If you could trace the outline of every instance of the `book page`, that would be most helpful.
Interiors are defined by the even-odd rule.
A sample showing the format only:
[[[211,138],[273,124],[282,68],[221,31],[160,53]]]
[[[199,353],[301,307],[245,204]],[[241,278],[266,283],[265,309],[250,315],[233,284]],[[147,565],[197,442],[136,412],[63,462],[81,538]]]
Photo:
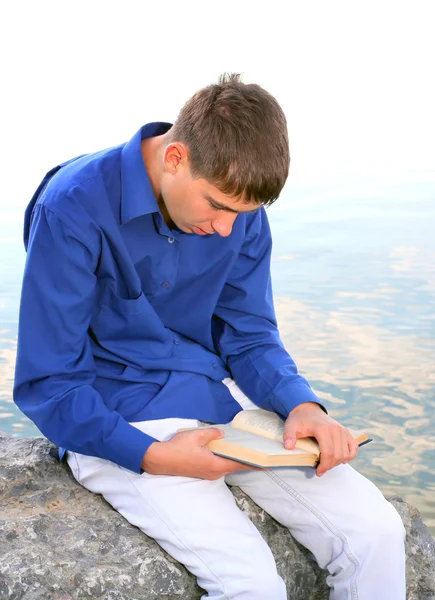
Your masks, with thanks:
[[[255,409],[251,410],[244,410],[238,413],[234,418],[232,422],[232,426],[240,430],[250,432],[268,439],[283,443],[284,423],[280,417],[276,414],[262,409]]]
[[[234,428],[230,423],[225,425],[219,425],[219,428],[223,430],[224,434],[224,438],[210,442],[207,445],[210,449],[219,451],[221,448],[224,449],[227,442],[234,444],[243,448],[251,449],[269,455],[305,455],[308,453],[304,450],[296,447],[292,450],[288,450],[284,448],[282,441],[271,440],[270,438],[260,437],[245,431]]]

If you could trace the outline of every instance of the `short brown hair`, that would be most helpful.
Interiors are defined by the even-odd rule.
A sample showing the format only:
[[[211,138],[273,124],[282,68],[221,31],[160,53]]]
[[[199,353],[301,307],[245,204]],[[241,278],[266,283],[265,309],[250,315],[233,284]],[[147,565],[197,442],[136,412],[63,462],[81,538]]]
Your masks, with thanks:
[[[259,204],[270,205],[277,199],[287,179],[290,161],[286,118],[276,99],[257,84],[246,84],[242,83],[240,74],[231,74],[225,73],[219,77],[219,81],[200,90],[187,101],[170,131],[170,139],[185,144],[188,150],[190,171],[193,177],[205,179],[224,193],[235,197],[241,195],[245,202],[255,201]]]

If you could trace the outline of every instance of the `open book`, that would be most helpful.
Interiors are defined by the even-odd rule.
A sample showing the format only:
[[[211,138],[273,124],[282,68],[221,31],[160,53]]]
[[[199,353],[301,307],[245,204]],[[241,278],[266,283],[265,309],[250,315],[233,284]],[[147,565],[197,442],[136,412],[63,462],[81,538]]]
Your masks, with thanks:
[[[285,449],[283,443],[284,423],[280,417],[274,413],[261,409],[239,411],[230,424],[206,425],[210,427],[217,427],[224,431],[224,437],[218,440],[213,440],[206,445],[216,455],[260,467],[297,466],[310,466],[315,467],[319,461],[319,446],[314,438],[302,438],[297,441],[294,449],[290,450]],[[351,434],[360,446],[372,441],[365,433],[349,430]]]

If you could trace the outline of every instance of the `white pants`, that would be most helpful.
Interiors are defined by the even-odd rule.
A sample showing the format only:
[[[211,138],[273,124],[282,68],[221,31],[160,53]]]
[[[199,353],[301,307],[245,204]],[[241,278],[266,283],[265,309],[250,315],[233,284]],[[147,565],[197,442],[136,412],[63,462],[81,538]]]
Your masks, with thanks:
[[[77,481],[91,491],[100,494],[131,523],[156,540],[160,546],[196,576],[200,586],[208,592],[205,597],[220,600],[287,600],[286,586],[277,573],[274,559],[268,546],[252,522],[237,506],[227,484],[238,486],[276,520],[289,529],[293,536],[313,553],[320,567],[329,570],[327,582],[331,589],[330,600],[405,600],[405,574],[404,529],[398,513],[373,484],[348,465],[339,465],[318,479],[313,468],[294,468],[259,471],[238,471],[216,481],[184,477],[137,474],[106,460],[68,452],[67,461]],[[199,421],[188,419],[165,419],[131,424],[162,441],[170,438],[178,428],[197,426]],[[244,409],[256,408],[231,380],[225,380],[233,395]]]

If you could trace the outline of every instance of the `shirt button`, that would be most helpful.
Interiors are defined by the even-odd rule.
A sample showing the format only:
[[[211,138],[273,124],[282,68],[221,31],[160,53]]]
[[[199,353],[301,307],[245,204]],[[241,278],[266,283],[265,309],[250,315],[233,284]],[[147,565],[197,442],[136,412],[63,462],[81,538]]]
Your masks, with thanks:
[[[167,288],[169,286],[169,282],[165,281],[164,282],[163,281],[161,285],[163,288]]]
[[[178,338],[174,338],[173,341],[173,343],[177,345],[179,344],[179,340]]]
[[[214,369],[217,369],[217,364],[218,363],[214,362],[213,361],[212,366]]]
[[[168,238],[168,242],[172,244],[175,240],[174,238],[170,237]]]

